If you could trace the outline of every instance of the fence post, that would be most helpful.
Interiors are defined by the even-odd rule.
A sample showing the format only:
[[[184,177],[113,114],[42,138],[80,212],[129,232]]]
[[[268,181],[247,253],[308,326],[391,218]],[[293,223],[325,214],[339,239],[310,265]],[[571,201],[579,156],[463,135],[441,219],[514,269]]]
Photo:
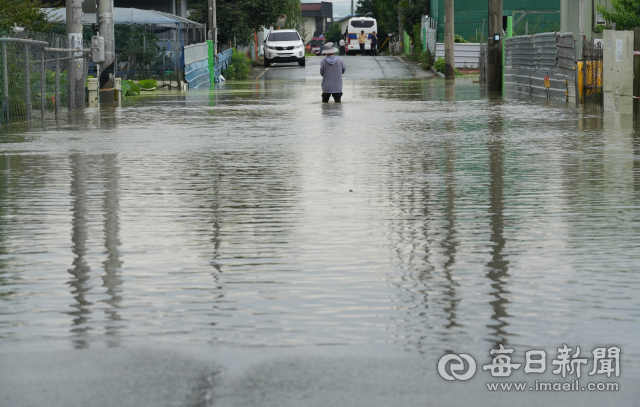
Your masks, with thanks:
[[[59,52],[55,52],[55,87],[54,91],[55,93],[54,100],[54,104],[55,114],[57,117],[59,113],[60,93],[60,73],[59,56]],[[55,47],[59,49],[59,40],[57,37],[55,40]]]
[[[26,110],[26,117],[27,121],[31,121],[31,98],[30,77],[30,63],[29,59],[30,55],[29,44],[25,43],[25,88]]]
[[[3,62],[3,77],[2,112],[0,112],[3,116],[3,117],[0,117],[0,125],[3,121],[3,118],[6,114],[6,124],[10,123],[9,122],[9,94],[8,73],[8,69],[7,65],[8,61],[7,56],[6,42],[2,42]]]
[[[640,100],[636,98],[640,96],[640,55],[636,55],[634,52],[634,63],[633,67],[634,71],[633,80],[633,115],[640,115]],[[635,26],[634,31],[634,51],[640,51],[640,28]]]
[[[45,52],[44,45],[41,49],[41,62],[40,66],[41,70],[41,119],[44,120],[45,114],[45,105],[46,99],[45,94],[46,86],[45,63]]]

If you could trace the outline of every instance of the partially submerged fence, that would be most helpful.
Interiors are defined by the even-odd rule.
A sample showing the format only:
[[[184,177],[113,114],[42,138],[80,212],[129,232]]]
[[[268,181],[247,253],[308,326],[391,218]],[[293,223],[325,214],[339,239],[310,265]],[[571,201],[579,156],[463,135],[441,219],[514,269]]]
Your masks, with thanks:
[[[205,87],[210,85],[210,74],[208,61],[209,57],[208,52],[208,44],[206,42],[198,44],[190,45],[184,47],[185,71],[185,79],[189,84],[189,89],[195,89],[201,86]]]
[[[575,72],[573,68],[573,36],[570,32],[564,34],[552,32],[533,35],[518,36],[505,39],[504,89],[508,91],[542,97],[549,99],[567,100],[567,80],[573,80]]]
[[[479,43],[454,43],[454,61],[456,68],[479,68],[480,52],[481,47]],[[444,43],[436,43],[436,58],[445,58],[445,48]]]
[[[227,68],[231,63],[231,58],[233,50],[234,49],[230,48],[226,50],[219,53],[215,56],[215,82],[218,82],[221,74],[223,70]]]
[[[67,46],[67,39],[61,35],[38,33],[22,33],[2,32],[0,36],[1,57],[0,62],[0,125],[39,119],[54,118],[64,109],[85,108],[85,86],[87,61],[85,57],[87,49],[83,48],[69,50]],[[73,68],[81,73],[75,81],[67,81],[67,72]]]

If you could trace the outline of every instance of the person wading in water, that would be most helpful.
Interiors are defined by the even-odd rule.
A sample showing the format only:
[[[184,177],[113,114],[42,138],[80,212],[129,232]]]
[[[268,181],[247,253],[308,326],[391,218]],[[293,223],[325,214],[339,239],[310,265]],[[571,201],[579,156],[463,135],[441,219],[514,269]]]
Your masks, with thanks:
[[[322,103],[328,103],[330,97],[333,96],[335,103],[341,103],[342,89],[343,87],[342,76],[346,70],[346,65],[343,59],[334,54],[339,51],[337,50],[332,42],[328,42],[324,46],[322,54],[328,55],[321,61],[320,68],[320,73],[322,77]]]

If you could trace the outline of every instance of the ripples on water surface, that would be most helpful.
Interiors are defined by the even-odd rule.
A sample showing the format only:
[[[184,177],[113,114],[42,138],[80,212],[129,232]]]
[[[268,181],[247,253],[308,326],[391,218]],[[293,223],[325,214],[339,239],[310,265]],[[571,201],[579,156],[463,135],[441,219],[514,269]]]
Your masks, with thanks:
[[[474,84],[459,80],[454,90],[440,81],[349,82],[343,105],[321,105],[317,83],[269,82],[225,85],[220,92],[191,91],[187,96],[167,93],[145,97],[121,110],[88,111],[71,123],[2,134],[0,165],[0,342],[64,340],[76,347],[117,346],[135,338],[232,346],[252,346],[389,344],[408,351],[439,355],[446,350],[486,352],[498,342],[522,349],[534,347],[552,350],[564,343],[590,348],[604,344],[621,346],[628,364],[638,364],[640,307],[638,275],[639,246],[640,141],[630,117],[528,101],[487,99]]]

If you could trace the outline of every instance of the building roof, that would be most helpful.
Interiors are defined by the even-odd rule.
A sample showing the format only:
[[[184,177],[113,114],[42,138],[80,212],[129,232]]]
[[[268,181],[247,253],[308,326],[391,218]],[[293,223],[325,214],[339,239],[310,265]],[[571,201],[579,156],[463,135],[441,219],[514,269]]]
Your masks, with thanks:
[[[320,11],[322,7],[321,3],[305,3],[301,4],[301,11]]]
[[[134,8],[122,8],[114,7],[114,24],[127,24],[131,25],[140,24],[165,25],[189,24],[199,26],[204,25],[188,19],[168,13],[151,10],[145,10]],[[66,12],[65,8],[45,8],[44,10],[48,13],[50,22],[57,22],[62,23],[66,22]],[[96,13],[83,13],[82,25],[96,24]]]

